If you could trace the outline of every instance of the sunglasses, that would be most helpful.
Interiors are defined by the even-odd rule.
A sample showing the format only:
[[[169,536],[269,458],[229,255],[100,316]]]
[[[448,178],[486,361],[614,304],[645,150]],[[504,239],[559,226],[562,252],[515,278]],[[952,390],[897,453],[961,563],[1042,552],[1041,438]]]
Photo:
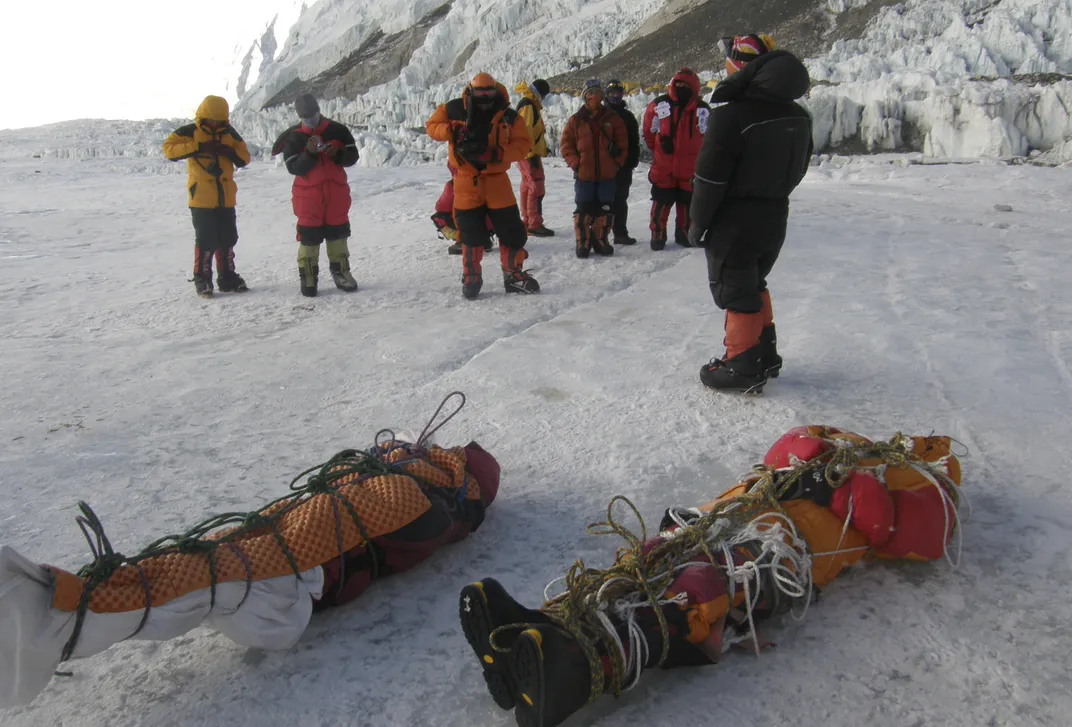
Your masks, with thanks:
[[[498,89],[493,87],[480,87],[471,89],[471,94],[474,98],[483,99],[494,99],[498,94]]]

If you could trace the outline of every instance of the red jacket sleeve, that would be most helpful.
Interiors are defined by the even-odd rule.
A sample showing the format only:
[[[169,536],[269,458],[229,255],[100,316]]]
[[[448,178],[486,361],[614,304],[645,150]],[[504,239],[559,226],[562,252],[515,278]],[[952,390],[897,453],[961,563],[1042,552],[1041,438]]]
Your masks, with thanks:
[[[843,521],[848,517],[852,527],[868,538],[869,545],[873,548],[881,547],[889,541],[893,532],[895,516],[894,503],[884,485],[868,473],[859,471],[851,473],[842,486],[834,491],[830,506],[831,511]]]
[[[564,126],[560,142],[560,153],[566,164],[572,169],[576,171],[579,165],[580,160],[577,148],[575,117],[571,117]]]
[[[654,149],[656,134],[651,131],[652,123],[655,115],[654,108],[654,102],[647,104],[643,118],[641,130],[645,143],[649,150]]]

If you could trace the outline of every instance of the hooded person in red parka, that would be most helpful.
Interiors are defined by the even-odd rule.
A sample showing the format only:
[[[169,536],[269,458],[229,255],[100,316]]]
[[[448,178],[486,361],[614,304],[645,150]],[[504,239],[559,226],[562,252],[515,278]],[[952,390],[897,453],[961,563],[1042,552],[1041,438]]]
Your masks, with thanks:
[[[344,125],[322,116],[316,99],[311,94],[303,94],[295,101],[295,110],[302,122],[283,132],[273,146],[273,156],[282,152],[287,170],[295,176],[292,189],[293,210],[297,217],[298,263],[301,293],[309,298],[317,295],[320,245],[325,242],[333,281],[339,289],[349,292],[356,291],[358,286],[350,271],[347,240],[351,233],[348,215],[352,203],[345,167],[351,167],[358,161],[359,153],[353,135]]]
[[[696,160],[706,132],[710,108],[700,97],[700,79],[691,69],[683,68],[673,77],[668,93],[657,97],[649,103],[644,114],[642,126],[645,143],[652,152],[653,158],[649,173],[649,180],[652,184],[651,233],[651,249],[660,251],[665,247],[670,210],[676,205],[676,217],[675,242],[688,248],[689,211],[692,193],[692,180]]]

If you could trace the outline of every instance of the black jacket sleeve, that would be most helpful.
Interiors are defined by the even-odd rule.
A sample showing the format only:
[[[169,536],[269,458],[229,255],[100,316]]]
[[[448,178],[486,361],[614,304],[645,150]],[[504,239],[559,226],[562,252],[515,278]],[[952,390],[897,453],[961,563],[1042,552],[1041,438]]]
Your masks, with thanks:
[[[624,167],[633,171],[639,164],[640,156],[640,143],[639,124],[635,115],[627,109],[623,107],[622,112],[622,117],[626,127],[628,139],[628,152]]]
[[[331,138],[337,139],[343,143],[343,148],[342,152],[335,155],[334,161],[344,167],[351,167],[359,160],[359,152],[354,137],[348,128],[341,124],[334,124],[337,128]]]
[[[742,151],[741,133],[732,105],[727,104],[712,110],[707,131],[695,166],[693,182],[693,196],[690,208],[692,224],[702,230],[707,231],[729,187]]]
[[[297,131],[292,131],[287,135],[283,145],[284,164],[289,172],[296,176],[304,176],[316,166],[317,160],[316,156],[305,151],[309,136]]]

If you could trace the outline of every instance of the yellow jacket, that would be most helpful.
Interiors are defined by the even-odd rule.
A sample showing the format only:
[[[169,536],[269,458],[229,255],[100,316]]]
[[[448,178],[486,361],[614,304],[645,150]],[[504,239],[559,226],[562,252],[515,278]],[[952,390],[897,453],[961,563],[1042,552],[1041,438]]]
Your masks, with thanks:
[[[532,147],[526,159],[534,157],[545,157],[549,154],[545,134],[545,127],[542,115],[542,104],[530,87],[524,82],[520,82],[515,87],[514,91],[522,97],[517,108],[518,115],[524,120],[526,128],[532,141]]]
[[[217,96],[207,96],[197,108],[194,123],[176,129],[164,142],[162,147],[165,157],[172,161],[186,160],[188,175],[187,186],[188,206],[192,208],[232,208],[236,205],[237,187],[234,181],[234,169],[246,166],[250,161],[249,151],[241,136],[229,125],[229,107],[226,100]],[[214,129],[204,125],[206,121],[224,122],[219,128]]]

